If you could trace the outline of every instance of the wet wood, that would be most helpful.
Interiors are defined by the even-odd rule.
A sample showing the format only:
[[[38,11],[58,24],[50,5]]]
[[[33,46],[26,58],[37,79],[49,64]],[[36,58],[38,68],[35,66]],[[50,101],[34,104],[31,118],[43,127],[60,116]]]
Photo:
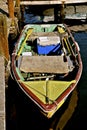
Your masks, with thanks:
[[[4,57],[6,62],[8,62],[9,58],[9,53],[8,40],[7,28],[7,24],[6,17],[5,15],[0,15],[0,54]]]
[[[0,56],[0,130],[6,130],[5,117],[5,79],[4,72],[5,74],[4,62],[4,58]]]
[[[28,72],[33,72],[48,73],[67,73],[68,71],[68,62],[64,62],[63,60],[63,56],[23,56],[22,58],[22,62],[20,68],[21,71]]]
[[[13,19],[14,19],[14,1],[12,0],[6,0],[8,1],[8,5],[9,17]]]
[[[19,7],[20,5],[20,0],[16,0],[16,6]]]
[[[20,0],[16,0],[14,10],[16,12],[14,12],[16,16],[18,19],[19,21],[21,19],[21,15],[20,8]]]

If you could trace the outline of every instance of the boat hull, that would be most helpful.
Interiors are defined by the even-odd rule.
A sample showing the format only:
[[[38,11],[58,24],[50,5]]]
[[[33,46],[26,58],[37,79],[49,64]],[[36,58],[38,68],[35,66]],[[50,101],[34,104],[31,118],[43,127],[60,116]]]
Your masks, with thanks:
[[[80,52],[78,45],[74,39],[70,31],[64,23],[64,25],[62,24],[58,25],[54,24],[52,26],[50,25],[26,25],[23,30],[19,38],[14,50],[12,54],[12,60],[11,65],[12,73],[15,79],[19,86],[26,95],[37,105],[40,110],[46,117],[51,118],[54,114],[63,104],[72,91],[74,90],[78,83],[81,77],[82,71],[82,62]],[[75,66],[71,64],[71,60],[70,59],[68,64],[68,62],[65,62],[64,60],[64,64],[61,60],[63,56],[63,59],[65,55],[61,50],[61,54],[57,48],[57,53],[55,53],[51,51],[51,55],[46,52],[46,54],[35,54],[35,52],[29,51],[26,53],[24,53],[23,49],[24,49],[26,42],[27,41],[28,41],[31,34],[32,33],[32,28],[36,27],[34,31],[38,30],[39,33],[40,30],[41,39],[42,37],[42,31],[40,27],[44,27],[44,28],[49,30],[48,32],[51,33],[57,26],[62,27],[62,28],[61,32],[58,32],[59,35],[57,36],[60,38],[60,42],[62,41],[66,44],[67,50],[71,56],[72,61],[74,62]],[[70,45],[69,45],[67,46],[65,36],[65,32],[62,31],[66,31],[68,34],[74,45],[75,50],[76,54],[74,54]],[[27,29],[30,28],[31,30],[29,31],[27,36],[23,35],[26,33],[26,29]],[[37,39],[37,35],[36,34],[37,32],[34,32],[34,34],[32,37]],[[26,82],[24,75],[29,75]],[[50,26],[51,26],[53,30],[51,31],[50,32]],[[29,46],[28,49],[34,48]],[[46,33],[43,35],[45,35],[44,38],[46,38]],[[39,42],[43,45],[42,41]],[[45,44],[47,44],[46,41],[46,39],[45,40]],[[51,43],[49,40],[50,45],[51,47]],[[57,59],[57,57],[59,62],[58,64]],[[66,67],[64,70],[63,68],[66,66]],[[69,71],[67,67],[69,66]],[[20,74],[23,72],[23,75]],[[39,73],[39,76],[36,75]],[[61,36],[63,37],[61,40]],[[43,49],[44,49],[44,45],[43,47],[42,45]],[[28,54],[27,56],[24,54]],[[48,26],[49,28],[49,29],[47,28]],[[65,28],[65,30],[62,29]],[[53,36],[52,34],[51,38]],[[47,45],[45,46],[46,48],[47,46]],[[33,54],[33,52],[34,53],[34,57]],[[71,58],[67,56],[69,58],[67,59]],[[49,63],[47,62],[48,60],[49,62]],[[50,72],[51,74],[51,75],[49,74]],[[28,60],[26,59],[29,58]],[[71,65],[70,67],[69,64]],[[58,66],[59,64],[59,68]],[[30,68],[31,66],[31,70]],[[55,69],[56,67],[56,71]]]

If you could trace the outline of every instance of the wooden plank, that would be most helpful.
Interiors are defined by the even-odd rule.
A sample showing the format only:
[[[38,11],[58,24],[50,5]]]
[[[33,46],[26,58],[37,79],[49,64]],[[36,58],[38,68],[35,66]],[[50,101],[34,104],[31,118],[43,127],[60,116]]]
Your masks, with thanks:
[[[20,67],[20,70],[26,72],[33,72],[48,73],[67,73],[68,71],[68,62],[64,62],[63,60],[63,56],[23,56],[22,59]]]
[[[34,40],[39,37],[53,37],[51,36],[57,37],[58,36],[58,32],[56,31],[54,32],[33,32],[29,38],[28,40]]]
[[[5,123],[5,78],[4,74],[5,74],[4,62],[4,58],[0,56],[0,130],[5,130],[6,125],[5,127],[6,124]]]
[[[87,0],[44,0],[46,1],[42,0],[35,0],[29,1],[25,0],[27,1],[22,1],[21,0],[20,5],[42,5],[55,4],[62,4],[63,1],[65,4],[69,4],[82,3],[87,3]]]

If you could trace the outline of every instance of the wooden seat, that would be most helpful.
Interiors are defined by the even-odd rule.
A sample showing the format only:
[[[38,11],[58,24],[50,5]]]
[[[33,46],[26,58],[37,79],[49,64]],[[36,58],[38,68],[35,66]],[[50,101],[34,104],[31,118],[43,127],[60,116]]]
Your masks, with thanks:
[[[54,32],[33,32],[29,38],[28,40],[34,40],[38,38],[39,37],[48,37],[55,36],[53,37],[57,36],[55,37],[59,36],[58,32],[56,31]]]
[[[68,62],[64,62],[63,60],[63,56],[23,56],[21,62],[20,66],[20,70],[24,72],[29,72],[33,73],[31,72],[47,73],[60,73],[58,74],[67,73],[69,71],[68,68]]]

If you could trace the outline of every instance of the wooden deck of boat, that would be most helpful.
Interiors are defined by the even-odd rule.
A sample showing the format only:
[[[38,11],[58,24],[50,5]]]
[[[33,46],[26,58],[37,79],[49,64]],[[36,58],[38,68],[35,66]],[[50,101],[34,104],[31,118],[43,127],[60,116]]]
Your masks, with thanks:
[[[23,56],[22,58],[21,67],[20,65],[20,70],[26,72],[33,72],[48,73],[68,73],[68,62],[64,62],[63,60],[63,56],[31,56],[33,57],[29,56]],[[26,67],[25,65],[26,63]]]
[[[5,75],[4,68],[4,58],[0,56],[0,130],[5,130],[6,129],[5,122],[5,78],[4,73]]]

